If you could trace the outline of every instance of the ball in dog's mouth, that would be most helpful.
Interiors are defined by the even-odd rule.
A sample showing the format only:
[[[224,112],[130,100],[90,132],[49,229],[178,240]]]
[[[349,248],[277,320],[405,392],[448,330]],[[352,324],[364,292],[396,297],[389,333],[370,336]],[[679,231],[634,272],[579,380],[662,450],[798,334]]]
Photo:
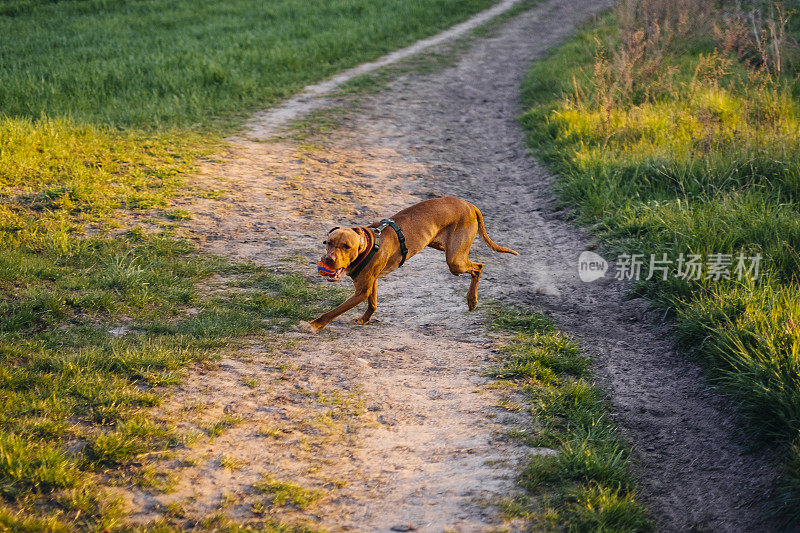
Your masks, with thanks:
[[[340,280],[345,268],[331,269],[324,261],[320,260],[317,265],[318,272],[321,276],[326,277],[329,282],[337,282]]]

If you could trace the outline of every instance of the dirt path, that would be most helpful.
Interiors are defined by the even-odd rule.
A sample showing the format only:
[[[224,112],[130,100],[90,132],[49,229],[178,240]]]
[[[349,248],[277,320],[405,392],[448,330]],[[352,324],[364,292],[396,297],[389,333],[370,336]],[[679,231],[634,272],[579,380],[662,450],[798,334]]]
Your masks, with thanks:
[[[196,214],[191,226],[208,250],[281,268],[310,269],[321,251],[320,238],[331,225],[369,223],[423,198],[451,193],[474,202],[483,210],[491,237],[520,251],[521,258],[493,254],[480,243],[473,250],[486,263],[479,297],[542,308],[582,343],[609,392],[619,423],[633,444],[644,492],[661,530],[753,531],[767,529],[765,500],[775,476],[775,466],[748,450],[742,431],[726,403],[704,386],[699,370],[674,351],[667,331],[648,318],[643,301],[626,301],[619,283],[580,283],[575,270],[577,256],[591,240],[561,217],[547,188],[553,178],[525,153],[522,133],[516,122],[519,82],[530,62],[568,36],[578,23],[608,4],[608,0],[577,1],[549,0],[508,22],[492,37],[477,41],[454,66],[433,74],[404,76],[368,102],[321,146],[236,140],[227,155],[206,165],[200,179],[209,185],[224,179],[233,192],[220,200],[202,200],[187,206]],[[357,328],[345,317],[317,336],[296,332],[283,338],[278,348],[257,344],[240,357],[224,360],[220,369],[195,373],[163,409],[179,414],[196,410],[194,425],[233,413],[242,420],[212,441],[196,446],[175,462],[178,489],[167,495],[134,494],[134,510],[142,521],[156,517],[171,502],[185,516],[202,516],[223,508],[229,515],[245,520],[260,513],[253,487],[263,474],[321,491],[318,503],[304,510],[292,505],[274,515],[282,519],[304,519],[332,529],[381,530],[408,525],[423,530],[482,530],[503,524],[492,502],[514,491],[513,478],[525,454],[548,451],[523,448],[502,436],[521,417],[499,406],[508,399],[481,375],[495,357],[481,313],[467,313],[464,296],[469,280],[450,276],[439,251],[425,251],[380,284],[375,324]]]
[[[504,435],[525,416],[500,406],[513,401],[512,392],[499,390],[482,374],[496,357],[496,343],[486,335],[485,319],[467,311],[464,298],[468,281],[451,277],[439,252],[427,251],[413,259],[413,267],[379,285],[380,316],[368,327],[355,327],[349,317],[336,321],[320,334],[288,333],[275,343],[256,343],[246,352],[223,360],[218,369],[195,371],[163,408],[166,419],[184,419],[183,429],[207,428],[227,415],[241,419],[210,442],[204,441],[179,454],[168,466],[176,475],[175,489],[167,494],[132,493],[134,520],[148,523],[177,506],[189,522],[221,512],[238,521],[259,520],[254,510],[263,497],[253,489],[264,474],[323,494],[318,502],[304,510],[292,505],[268,510],[269,515],[288,522],[307,521],[330,530],[384,531],[408,527],[423,531],[484,530],[504,523],[494,504],[513,493],[520,462],[528,453],[553,453],[524,447]],[[232,193],[221,200],[196,201],[188,205],[195,213],[191,226],[207,250],[292,271],[312,272],[325,231],[335,223],[373,219],[419,200],[410,190],[426,167],[405,161],[394,149],[374,145],[362,131],[337,133],[335,141],[309,152],[289,143],[255,143],[238,141],[220,162],[207,164],[201,181],[211,185],[228,176]]]

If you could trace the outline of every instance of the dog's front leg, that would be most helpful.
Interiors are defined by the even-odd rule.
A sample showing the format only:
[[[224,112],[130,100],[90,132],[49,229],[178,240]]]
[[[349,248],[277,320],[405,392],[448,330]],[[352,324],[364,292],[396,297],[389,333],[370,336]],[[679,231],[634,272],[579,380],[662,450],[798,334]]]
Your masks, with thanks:
[[[315,331],[321,329],[328,325],[331,321],[340,315],[348,311],[362,302],[368,297],[368,292],[362,288],[358,288],[356,293],[341,304],[339,306],[310,322]]]
[[[373,314],[377,308],[377,279],[372,284],[368,294],[367,308],[364,313],[360,318],[356,320],[356,323],[361,324],[367,324]]]

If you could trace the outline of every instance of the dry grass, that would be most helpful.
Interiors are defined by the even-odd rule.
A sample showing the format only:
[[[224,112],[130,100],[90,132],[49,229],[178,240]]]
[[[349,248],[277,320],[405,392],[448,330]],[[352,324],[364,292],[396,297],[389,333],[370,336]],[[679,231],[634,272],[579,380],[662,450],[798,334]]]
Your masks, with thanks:
[[[680,79],[680,58],[692,54],[695,49],[714,45],[718,57],[736,56],[743,64],[755,70],[778,76],[797,65],[798,46],[787,30],[791,11],[777,2],[762,8],[723,7],[722,3],[699,0],[623,0],[615,6],[614,15],[618,30],[609,38],[598,42],[592,76],[593,90],[579,95],[578,101],[591,95],[599,107],[606,109],[655,101],[666,93],[673,92]]]

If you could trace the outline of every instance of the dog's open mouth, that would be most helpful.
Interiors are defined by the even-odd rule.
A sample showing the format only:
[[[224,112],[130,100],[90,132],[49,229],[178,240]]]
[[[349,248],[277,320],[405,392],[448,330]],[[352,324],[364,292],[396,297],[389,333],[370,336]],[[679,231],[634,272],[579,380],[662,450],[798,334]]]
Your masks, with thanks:
[[[341,278],[345,270],[346,269],[342,267],[335,270],[334,270],[333,274],[330,275],[326,277],[327,281],[332,282],[338,282]]]

